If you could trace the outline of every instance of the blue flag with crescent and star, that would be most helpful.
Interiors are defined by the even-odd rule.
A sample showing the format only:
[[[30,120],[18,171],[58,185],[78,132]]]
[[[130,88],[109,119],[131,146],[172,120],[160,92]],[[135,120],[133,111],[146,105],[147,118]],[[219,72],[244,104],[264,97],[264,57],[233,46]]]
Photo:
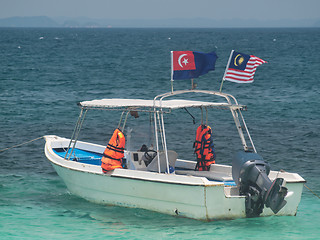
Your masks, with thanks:
[[[215,52],[206,53],[190,51],[172,51],[172,80],[189,79],[196,78],[209,72],[215,70],[215,63],[218,57]]]

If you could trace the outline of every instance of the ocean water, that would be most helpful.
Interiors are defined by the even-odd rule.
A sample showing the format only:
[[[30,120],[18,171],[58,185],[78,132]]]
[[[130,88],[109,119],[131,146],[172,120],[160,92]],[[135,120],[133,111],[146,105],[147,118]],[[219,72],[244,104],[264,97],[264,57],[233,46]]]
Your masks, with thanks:
[[[258,67],[253,84],[224,83],[223,91],[234,95],[240,103],[249,106],[244,116],[257,150],[271,165],[272,169],[296,172],[307,180],[307,185],[315,194],[320,195],[319,166],[320,150],[320,85],[319,81],[320,71],[320,29],[103,29],[11,29],[1,28],[0,36],[0,150],[49,134],[70,137],[79,112],[76,102],[87,100],[116,97],[149,99],[161,93],[170,91],[170,50],[216,51],[218,57],[215,70],[197,79],[198,89],[219,90],[222,76],[231,50],[255,55],[269,62]],[[94,204],[70,194],[44,155],[44,139],[35,141],[0,153],[0,239],[319,239],[320,199],[305,187],[296,217],[269,217],[206,222],[170,216],[144,210]],[[213,129],[218,163],[231,164],[231,156],[241,146],[230,117],[220,111],[209,114],[209,121]],[[197,125],[193,125],[191,117],[183,111],[178,111],[168,120],[171,124],[167,134],[173,136],[169,142],[182,157],[192,157],[192,143]],[[89,113],[80,139],[105,144],[118,121],[118,117]],[[186,89],[190,87],[190,81],[174,81],[174,89]],[[200,120],[199,113],[192,111],[198,125]],[[141,132],[147,132],[147,126],[142,126]]]

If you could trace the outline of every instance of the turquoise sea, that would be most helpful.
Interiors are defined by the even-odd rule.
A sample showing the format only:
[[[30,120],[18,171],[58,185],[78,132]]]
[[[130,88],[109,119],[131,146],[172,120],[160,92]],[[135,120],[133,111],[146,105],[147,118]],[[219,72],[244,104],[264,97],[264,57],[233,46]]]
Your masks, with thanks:
[[[146,29],[54,29],[0,28],[0,150],[49,134],[70,138],[79,112],[77,101],[114,97],[150,99],[156,95],[170,90],[170,50],[216,51],[218,58],[215,71],[209,73],[196,80],[199,89],[219,90],[222,76],[231,50],[255,55],[269,62],[258,67],[253,84],[224,83],[223,91],[235,95],[240,103],[249,106],[244,116],[258,152],[271,164],[272,169],[296,172],[307,180],[307,185],[315,194],[320,195],[320,110],[319,106],[320,100],[320,29]],[[144,210],[94,204],[70,194],[44,155],[44,140],[42,139],[0,153],[0,239],[320,239],[320,199],[305,187],[296,217],[271,217],[205,222],[170,216]],[[230,157],[239,141],[231,137],[232,122],[214,123],[220,118],[220,114],[210,116],[213,126],[218,163],[231,163]],[[105,144],[118,121],[94,115],[86,119],[85,132],[79,139]],[[180,112],[169,131],[176,137],[178,150],[192,151],[192,147],[181,140],[193,137],[195,126],[188,114]],[[174,81],[175,89],[189,89],[190,81]],[[186,128],[181,128],[180,123],[188,124]]]

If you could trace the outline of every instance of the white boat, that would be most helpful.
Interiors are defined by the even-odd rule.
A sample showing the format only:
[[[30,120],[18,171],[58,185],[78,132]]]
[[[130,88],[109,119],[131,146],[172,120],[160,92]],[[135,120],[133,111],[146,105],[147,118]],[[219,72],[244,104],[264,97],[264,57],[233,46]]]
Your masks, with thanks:
[[[280,171],[270,171],[269,163],[265,161],[257,153],[242,114],[246,107],[238,104],[237,100],[232,95],[220,92],[199,90],[184,90],[171,92],[156,96],[153,100],[131,99],[106,99],[78,102],[81,111],[71,139],[64,138],[53,135],[46,135],[45,154],[58,174],[63,180],[71,193],[95,203],[145,209],[162,213],[207,221],[213,220],[276,215],[292,216],[296,215],[305,181],[299,174]],[[232,166],[219,164],[212,164],[209,171],[195,171],[196,159],[180,159],[173,146],[167,144],[164,115],[181,108],[200,108],[201,112],[207,110],[221,109],[230,111],[243,146],[243,150],[235,154],[232,160]],[[118,127],[124,131],[128,118],[129,113],[149,113],[154,131],[154,150],[157,154],[150,163],[146,161],[145,154],[152,150],[140,151],[129,149],[125,149],[126,168],[118,168],[103,174],[101,166],[101,159],[106,146],[78,140],[80,130],[87,112],[95,109],[118,110],[122,113]],[[200,95],[205,95],[205,101],[194,100]],[[183,97],[191,95],[193,98],[181,99],[181,94]],[[134,141],[127,136],[128,141]]]

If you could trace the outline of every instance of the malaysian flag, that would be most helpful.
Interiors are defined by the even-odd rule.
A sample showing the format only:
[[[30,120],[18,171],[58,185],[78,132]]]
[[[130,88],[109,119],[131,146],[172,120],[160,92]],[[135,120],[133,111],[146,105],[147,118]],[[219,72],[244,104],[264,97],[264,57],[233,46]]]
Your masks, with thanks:
[[[226,80],[238,83],[251,83],[255,80],[253,79],[257,66],[258,66],[264,63],[266,63],[267,62],[255,56],[236,52],[232,50],[225,73],[223,79],[224,80]]]

